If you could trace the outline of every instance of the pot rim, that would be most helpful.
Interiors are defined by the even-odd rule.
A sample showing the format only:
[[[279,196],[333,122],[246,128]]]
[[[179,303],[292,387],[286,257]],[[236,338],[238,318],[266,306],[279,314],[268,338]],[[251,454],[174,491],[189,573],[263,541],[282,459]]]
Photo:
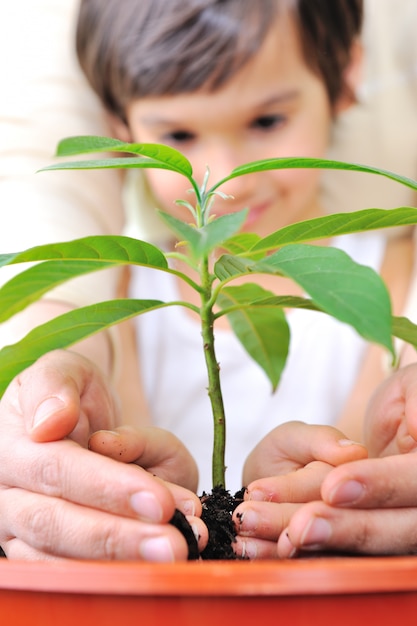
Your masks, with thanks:
[[[161,564],[134,562],[60,561],[0,561],[0,589],[89,594],[152,596],[243,596],[265,596],[376,593],[417,591],[417,556],[387,557],[330,557],[326,556],[284,561],[223,562],[213,561]]]

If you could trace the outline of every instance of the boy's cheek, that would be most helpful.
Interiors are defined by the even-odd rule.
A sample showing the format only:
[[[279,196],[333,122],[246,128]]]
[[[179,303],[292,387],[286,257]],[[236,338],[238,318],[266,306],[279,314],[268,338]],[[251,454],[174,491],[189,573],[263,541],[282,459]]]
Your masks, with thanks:
[[[163,210],[180,219],[190,221],[190,215],[185,207],[178,206],[175,202],[178,198],[188,199],[190,185],[183,176],[174,172],[170,172],[162,170],[154,170],[148,170],[146,174],[151,191],[158,203],[157,208]],[[194,198],[189,197],[192,204]]]

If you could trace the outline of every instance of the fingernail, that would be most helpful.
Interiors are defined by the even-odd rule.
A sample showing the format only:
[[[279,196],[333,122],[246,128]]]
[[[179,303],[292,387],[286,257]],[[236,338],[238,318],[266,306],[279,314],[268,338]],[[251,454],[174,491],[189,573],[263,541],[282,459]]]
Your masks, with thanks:
[[[284,531],[283,535],[281,536],[279,540],[281,552],[284,551],[285,557],[289,559],[293,558],[297,555],[298,551],[296,547],[292,543],[290,539],[287,531]]]
[[[185,516],[195,516],[195,502],[192,500],[187,500],[182,502],[182,506],[181,509]]]
[[[170,541],[165,537],[152,537],[145,539],[140,543],[139,550],[140,555],[144,560],[154,562],[174,562],[174,556]]]
[[[239,531],[256,531],[259,525],[259,515],[254,510],[250,509],[246,509],[239,517]]]
[[[141,491],[131,495],[130,500],[132,508],[140,517],[144,521],[159,523],[162,519],[163,512],[160,503],[152,492]]]
[[[200,538],[200,535],[198,527],[196,524],[191,524],[191,528],[195,537],[197,541],[198,542]]]
[[[317,517],[310,521],[301,537],[301,544],[303,548],[312,549],[319,548],[329,540],[332,530],[328,521],[323,518]]]
[[[344,505],[353,504],[360,500],[363,495],[365,490],[364,485],[357,481],[351,480],[340,484],[336,486],[330,494],[329,499],[330,504],[337,505]]]
[[[59,397],[54,396],[48,398],[39,404],[35,411],[32,422],[32,428],[36,428],[49,418],[52,415],[62,410],[66,405]]]
[[[258,501],[264,501],[268,499],[265,493],[259,489],[255,489],[255,490],[248,491],[248,498],[249,500]]]
[[[351,446],[354,445],[359,445],[363,447],[363,444],[360,443],[349,439],[340,439],[338,442],[340,446],[345,447]]]
[[[258,547],[254,541],[242,541],[241,544],[241,555],[240,555],[242,559],[255,559],[258,555]]]

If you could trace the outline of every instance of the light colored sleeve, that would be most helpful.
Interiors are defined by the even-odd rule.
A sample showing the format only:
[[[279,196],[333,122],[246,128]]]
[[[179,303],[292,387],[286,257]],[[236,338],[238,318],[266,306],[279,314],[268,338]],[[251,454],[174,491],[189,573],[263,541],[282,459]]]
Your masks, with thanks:
[[[85,81],[75,57],[74,29],[78,0],[14,0],[0,3],[0,47],[2,90],[0,101],[0,208],[1,214],[0,253],[18,251],[42,243],[67,240],[93,234],[116,234],[122,231],[124,218],[121,203],[121,181],[117,171],[42,172],[36,173],[38,169],[54,162],[53,157],[58,140],[66,136],[89,134],[106,135],[108,132],[100,105]],[[54,291],[52,296],[77,305],[81,305],[115,296],[117,277],[116,272],[95,272],[89,277],[72,281]],[[0,274],[0,282],[4,282],[11,273],[6,268]]]
[[[364,46],[364,64],[363,79],[358,94],[358,103],[340,116],[335,125],[332,145],[328,155],[332,158],[381,167],[412,178],[417,178],[417,4],[415,0],[365,0],[365,19],[363,36]],[[373,207],[386,208],[416,204],[416,194],[409,189],[379,176],[330,171],[325,173],[323,179],[323,199],[326,209],[331,212],[347,211]]]
[[[364,51],[364,63],[362,83],[358,92],[358,103],[340,116],[335,125],[332,144],[329,153],[330,158],[377,166],[417,180],[417,4],[416,0],[365,0],[365,19],[363,35]],[[403,206],[417,206],[417,194],[408,188],[379,176],[332,171],[327,171],[323,177],[323,201],[327,212],[351,211],[369,208],[393,208]],[[410,289],[405,306],[404,315],[417,322],[417,259],[416,255]],[[397,228],[388,231],[391,236],[403,231]],[[404,348],[401,341],[396,345],[399,352]],[[417,251],[416,229],[414,229],[415,250]],[[415,354],[410,359],[415,360]]]

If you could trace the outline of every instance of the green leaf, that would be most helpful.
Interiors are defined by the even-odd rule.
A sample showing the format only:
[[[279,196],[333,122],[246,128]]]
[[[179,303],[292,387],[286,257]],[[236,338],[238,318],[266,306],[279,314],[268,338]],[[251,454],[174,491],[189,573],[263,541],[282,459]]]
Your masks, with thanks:
[[[250,307],[280,307],[284,309],[293,308],[324,312],[321,308],[316,305],[311,299],[298,296],[282,295],[279,296],[274,295],[267,297],[251,302]]]
[[[178,170],[169,164],[144,157],[139,158],[133,157],[112,157],[99,159],[88,159],[80,161],[59,162],[42,168],[37,171],[41,172],[57,170],[87,170],[92,169],[96,170],[101,169],[161,169],[183,173],[182,171]]]
[[[46,323],[35,328],[16,344],[6,346],[0,350],[0,397],[14,377],[37,360],[40,356],[54,349],[65,348],[110,326],[145,312],[165,306],[163,302],[156,300],[135,300],[123,299],[104,302],[70,311]]]
[[[187,223],[169,214],[162,211],[157,211],[161,218],[178,238],[182,242],[186,242],[189,246],[190,250],[195,258],[197,258],[197,252],[199,248],[200,237],[198,229],[192,224]]]
[[[118,151],[120,147],[126,143],[111,137],[86,135],[84,136],[72,136],[64,138],[60,140],[56,149],[56,157],[71,156],[82,154],[100,152]]]
[[[244,224],[248,213],[247,209],[245,209],[240,211],[220,216],[214,219],[197,231],[201,234],[199,251],[198,251],[201,256],[208,254],[217,247],[222,245],[224,241],[228,239],[233,235],[237,233]]]
[[[251,251],[264,252],[293,243],[300,243],[338,236],[340,235],[398,226],[417,224],[417,209],[410,207],[401,207],[394,209],[367,209],[354,212],[328,215],[297,223],[284,227],[256,242]]]
[[[287,169],[327,169],[351,171],[375,174],[385,177],[400,183],[417,191],[417,181],[394,173],[387,170],[366,165],[342,162],[333,160],[304,157],[290,157],[288,158],[274,158],[257,161],[242,165],[234,169],[230,175],[221,180],[212,187],[211,192],[220,187],[228,181],[237,177],[247,174],[261,171]]]
[[[392,319],[393,333],[394,336],[412,345],[417,349],[417,325],[412,322],[406,317],[398,317],[394,316]]]
[[[99,262],[104,261],[118,261],[122,263],[131,263],[147,265],[164,269],[168,266],[164,253],[157,247],[149,243],[129,237],[113,235],[102,235],[100,236],[91,236],[69,241],[36,246],[21,252],[0,255],[0,266],[28,262],[47,260],[89,260]]]
[[[256,264],[255,260],[251,258],[240,257],[235,255],[223,254],[215,263],[214,268],[214,272],[216,276],[220,281],[224,281],[234,277],[250,273]]]
[[[1,303],[0,318],[0,322],[3,322],[12,316],[40,298],[46,293],[55,287],[74,277],[78,276],[109,267],[115,264],[103,262],[99,265],[95,262],[73,261],[46,261],[28,269],[22,272],[13,278],[0,288],[0,299]]]
[[[249,233],[243,232],[235,235],[222,242],[222,248],[226,250],[233,255],[244,254],[250,250],[261,240],[260,236],[254,233]]]
[[[211,221],[201,228],[197,228],[182,221],[169,214],[159,211],[161,217],[181,241],[186,241],[189,245],[191,253],[194,259],[199,259],[208,254],[218,246],[238,231],[244,223],[247,213],[247,209],[222,216]]]
[[[182,153],[171,147],[162,144],[136,143],[126,143],[113,138],[96,136],[76,136],[63,139],[59,142],[56,155],[60,157],[91,153],[115,151],[120,152],[138,154],[169,166],[170,169],[174,169],[188,177],[192,176],[192,168],[191,164]]]
[[[256,300],[265,299],[274,295],[270,292],[265,290],[257,284],[247,284],[239,286],[222,288],[217,301],[222,310],[232,307],[238,307],[227,314],[233,330],[247,352],[262,368],[271,382],[274,391],[279,383],[281,374],[284,368],[288,352],[290,336],[289,328],[283,310],[277,307],[269,305],[265,306],[256,303]]]
[[[126,237],[116,236],[99,236],[83,238],[75,241],[38,246],[21,253],[0,256],[0,265],[50,259],[42,263],[38,263],[23,271],[4,284],[0,289],[0,322],[4,321],[34,302],[51,289],[74,277],[114,266],[128,264],[145,265],[165,270],[168,266],[165,256],[159,249],[148,243]]]
[[[392,343],[391,310],[390,298],[384,283],[378,274],[369,267],[356,263],[344,252],[338,249],[329,247],[293,244],[279,250],[251,267],[252,271],[282,275],[292,279],[308,293],[316,304],[325,312],[343,322],[350,324],[362,336],[366,339],[384,346],[395,356]]]

